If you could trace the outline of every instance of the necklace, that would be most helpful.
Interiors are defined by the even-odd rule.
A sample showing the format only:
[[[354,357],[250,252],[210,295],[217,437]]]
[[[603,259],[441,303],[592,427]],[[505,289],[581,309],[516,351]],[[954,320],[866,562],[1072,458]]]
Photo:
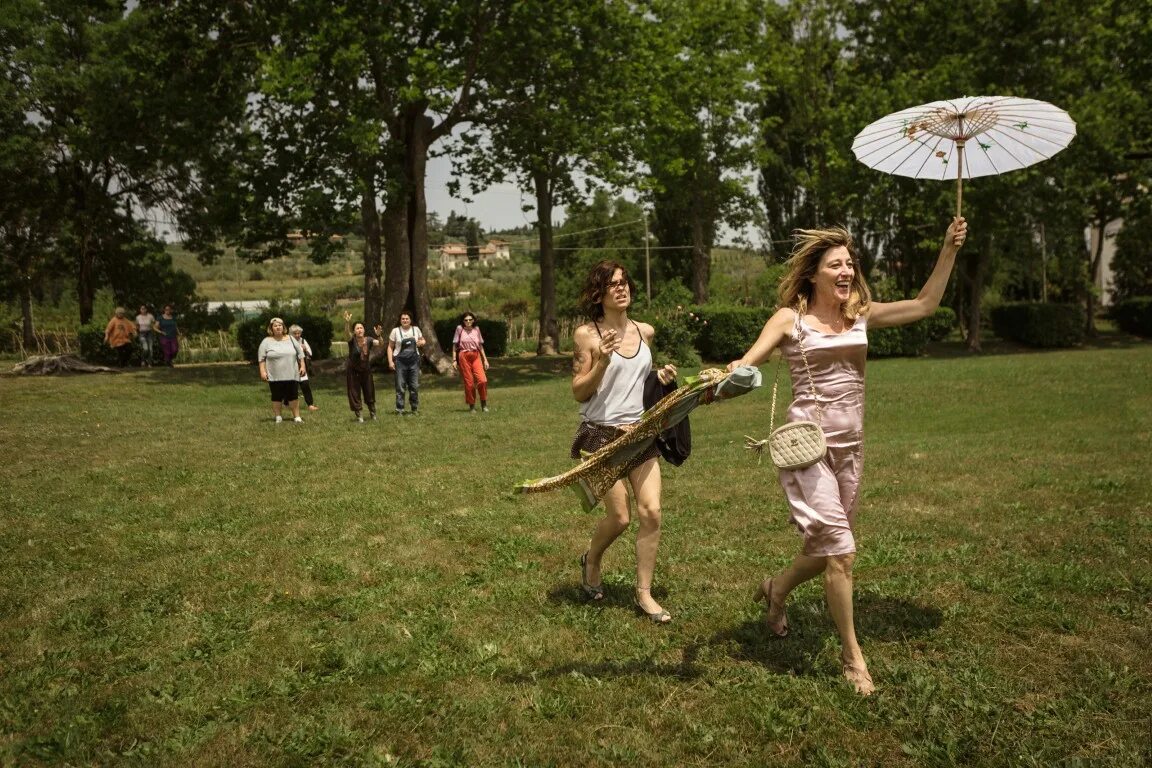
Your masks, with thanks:
[[[831,329],[833,333],[841,333],[844,331],[845,321],[843,314],[838,313],[834,320],[826,320],[818,314],[812,311],[812,315],[823,325]]]

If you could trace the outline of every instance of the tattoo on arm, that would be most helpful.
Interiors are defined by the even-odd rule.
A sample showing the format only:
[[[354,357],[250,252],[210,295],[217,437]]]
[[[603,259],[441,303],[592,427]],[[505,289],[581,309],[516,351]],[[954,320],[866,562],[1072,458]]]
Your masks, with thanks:
[[[573,375],[575,376],[581,373],[585,363],[586,355],[583,351],[576,349],[573,354]]]

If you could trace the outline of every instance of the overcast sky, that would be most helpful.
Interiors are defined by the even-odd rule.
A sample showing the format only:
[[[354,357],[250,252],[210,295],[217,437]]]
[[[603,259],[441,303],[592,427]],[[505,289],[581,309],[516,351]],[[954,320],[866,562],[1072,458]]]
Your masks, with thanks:
[[[447,186],[452,179],[450,158],[446,157],[429,158],[427,167],[426,194],[428,211],[437,213],[443,222],[451,211],[476,219],[485,232],[495,232],[533,224],[536,218],[534,195],[522,194],[515,185],[509,184],[496,185],[485,192],[472,198],[473,202],[467,203],[450,195]],[[566,216],[563,206],[555,206],[553,212],[553,222],[562,222]],[[524,205],[531,206],[527,213],[521,210]]]

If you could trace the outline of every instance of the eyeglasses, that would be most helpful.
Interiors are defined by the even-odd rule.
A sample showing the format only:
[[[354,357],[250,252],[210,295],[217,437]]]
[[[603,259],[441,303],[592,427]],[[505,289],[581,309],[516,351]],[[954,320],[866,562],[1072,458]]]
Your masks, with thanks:
[[[626,288],[629,284],[627,280],[616,280],[614,281],[609,281],[606,285],[606,290],[612,290],[620,288]]]
[[[474,322],[474,319],[472,318],[464,318],[463,322],[464,321],[466,323],[470,323]]]

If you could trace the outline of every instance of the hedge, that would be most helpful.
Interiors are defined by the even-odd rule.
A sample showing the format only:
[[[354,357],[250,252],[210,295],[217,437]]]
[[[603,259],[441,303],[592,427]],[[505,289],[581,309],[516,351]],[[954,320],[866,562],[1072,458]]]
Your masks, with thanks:
[[[300,325],[304,330],[303,337],[312,349],[314,359],[325,359],[331,356],[331,346],[334,330],[331,320],[322,314],[313,314],[305,310],[296,310],[288,308],[270,308],[265,310],[257,317],[243,321],[236,328],[237,342],[247,360],[256,361],[260,343],[267,335],[267,323],[274,317],[282,317],[289,328],[292,324]]]
[[[868,330],[868,357],[873,358],[900,357],[913,357],[921,355],[929,342],[942,340],[951,332],[956,322],[955,312],[948,307],[938,307],[931,316],[916,322],[901,326]]]
[[[476,324],[483,336],[485,353],[487,357],[500,357],[504,355],[507,349],[508,325],[505,321],[482,318],[478,318]],[[447,354],[451,355],[452,343],[456,328],[460,325],[459,316],[436,320],[433,325],[435,335],[441,347]]]
[[[1115,304],[1111,310],[1111,316],[1121,330],[1142,337],[1152,337],[1152,297],[1142,296],[1124,300]]]
[[[697,346],[705,360],[722,361],[737,359],[755,342],[773,310],[762,308],[703,306],[693,311],[707,323],[700,326]],[[956,315],[950,308],[940,307],[930,317],[909,325],[868,331],[870,357],[918,356],[923,353],[928,343],[946,338],[956,324]]]
[[[705,306],[694,309],[695,314],[703,320],[697,340],[697,347],[705,360],[720,362],[733,360],[742,356],[758,337],[765,323],[774,311],[768,308],[760,308],[725,306]]]
[[[117,353],[104,342],[106,323],[90,323],[82,325],[77,331],[77,340],[81,358],[93,364],[112,366],[118,365]],[[138,339],[134,339],[132,346],[133,350],[129,362],[129,366],[139,366],[143,358],[142,352]],[[153,363],[158,364],[162,362],[158,333],[154,332]]]
[[[1085,333],[1085,309],[1081,305],[1046,303],[1007,303],[995,307],[991,310],[990,317],[994,331],[1000,338],[1017,342],[1030,347],[1053,348],[1077,346],[1083,342]]]

